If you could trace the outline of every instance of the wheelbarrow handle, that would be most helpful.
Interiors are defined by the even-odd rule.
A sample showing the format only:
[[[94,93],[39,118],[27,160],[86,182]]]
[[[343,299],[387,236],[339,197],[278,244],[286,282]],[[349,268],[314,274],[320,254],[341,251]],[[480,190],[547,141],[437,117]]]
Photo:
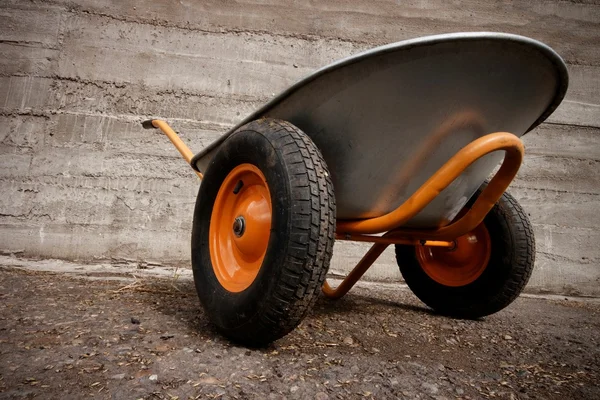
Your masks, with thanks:
[[[167,136],[189,165],[194,155],[190,148],[186,145],[172,128],[163,120],[154,119],[152,120],[147,120],[142,122],[142,126],[146,129],[158,128]],[[199,178],[202,179],[203,177],[202,173],[195,171]]]

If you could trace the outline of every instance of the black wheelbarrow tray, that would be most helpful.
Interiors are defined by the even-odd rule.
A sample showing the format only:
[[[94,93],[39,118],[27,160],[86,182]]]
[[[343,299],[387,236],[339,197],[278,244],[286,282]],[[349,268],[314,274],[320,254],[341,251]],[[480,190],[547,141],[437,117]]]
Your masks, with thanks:
[[[349,290],[387,247],[394,244],[399,268],[408,286],[424,303],[440,313],[458,318],[476,318],[502,310],[518,296],[531,276],[535,253],[534,233],[524,210],[506,191],[521,165],[525,147],[519,138],[545,120],[563,100],[568,84],[568,73],[562,58],[548,46],[528,38],[502,33],[458,33],[419,38],[375,48],[324,67],[288,88],[195,156],[163,120],[148,120],[143,125],[162,129],[202,179],[195,207],[192,237],[192,265],[197,292],[208,317],[225,336],[247,345],[263,345],[286,335],[300,323],[322,291],[329,298],[340,298]],[[374,243],[353,271],[334,289],[326,281],[335,239]]]

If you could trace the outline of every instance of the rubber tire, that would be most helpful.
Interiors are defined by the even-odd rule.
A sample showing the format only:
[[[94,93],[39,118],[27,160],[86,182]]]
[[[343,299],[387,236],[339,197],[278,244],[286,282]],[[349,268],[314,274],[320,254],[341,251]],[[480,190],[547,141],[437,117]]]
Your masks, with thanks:
[[[440,314],[458,318],[474,319],[495,313],[506,307],[516,299],[528,282],[534,266],[535,254],[535,241],[532,226],[524,210],[510,194],[505,193],[484,219],[484,223],[489,233],[491,241],[491,256],[486,268],[480,277],[470,284],[459,287],[450,287],[436,282],[424,272],[415,256],[415,250],[413,246],[396,245],[396,258],[402,274],[408,286],[419,299]]]
[[[192,237],[192,263],[195,286],[202,305],[208,317],[221,333],[233,341],[249,346],[263,346],[287,334],[299,324],[317,299],[329,268],[334,242],[336,206],[330,174],[319,150],[307,135],[290,123],[272,119],[261,119],[242,126],[223,143],[206,170],[197,198],[194,215]],[[272,208],[271,233],[265,257],[256,278],[248,288],[238,293],[228,292],[218,281],[213,270],[209,248],[209,229],[213,205],[222,182],[232,169],[243,163],[250,163],[258,167],[265,176],[271,196]]]

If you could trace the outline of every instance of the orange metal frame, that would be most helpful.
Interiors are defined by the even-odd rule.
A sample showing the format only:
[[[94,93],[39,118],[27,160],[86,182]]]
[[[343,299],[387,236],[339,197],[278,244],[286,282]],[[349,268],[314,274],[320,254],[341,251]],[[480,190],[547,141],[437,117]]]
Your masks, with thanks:
[[[390,244],[399,244],[419,246],[453,247],[455,239],[470,232],[483,222],[484,218],[500,198],[514,178],[522,162],[525,147],[519,138],[509,132],[498,132],[486,135],[468,144],[449,160],[432,176],[407,200],[396,209],[385,215],[373,218],[358,220],[337,220],[336,239],[369,242],[374,244],[347,277],[334,290],[326,281],[323,287],[323,292],[327,297],[336,299],[345,295],[371,266]],[[459,218],[447,225],[436,229],[404,229],[400,227],[421,211],[471,165],[480,158],[495,151],[505,151],[505,157],[498,171],[480,194],[471,208],[460,214]],[[154,127],[161,129],[169,138],[189,164],[193,154],[166,122],[159,120],[145,121],[145,127],[150,123]],[[201,179],[203,174],[197,173]],[[444,132],[439,133],[444,137]]]

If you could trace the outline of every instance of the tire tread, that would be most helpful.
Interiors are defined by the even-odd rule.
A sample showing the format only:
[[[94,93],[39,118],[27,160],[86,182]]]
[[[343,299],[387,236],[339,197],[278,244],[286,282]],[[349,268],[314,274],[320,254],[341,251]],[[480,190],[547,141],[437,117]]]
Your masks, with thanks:
[[[336,208],[333,187],[327,167],[319,150],[308,136],[292,124],[279,120],[268,120],[268,124],[277,128],[267,133],[281,157],[285,158],[289,176],[294,178],[290,180],[290,190],[293,198],[290,232],[300,232],[308,238],[304,241],[298,241],[295,235],[290,236],[290,251],[283,264],[282,280],[266,307],[262,322],[267,330],[272,331],[274,337],[281,337],[296,327],[302,320],[315,303],[325,279],[332,255],[335,236],[335,220]],[[310,195],[307,200],[304,195],[307,191]],[[272,327],[273,321],[277,321],[277,327]],[[305,255],[302,259],[293,254]]]

